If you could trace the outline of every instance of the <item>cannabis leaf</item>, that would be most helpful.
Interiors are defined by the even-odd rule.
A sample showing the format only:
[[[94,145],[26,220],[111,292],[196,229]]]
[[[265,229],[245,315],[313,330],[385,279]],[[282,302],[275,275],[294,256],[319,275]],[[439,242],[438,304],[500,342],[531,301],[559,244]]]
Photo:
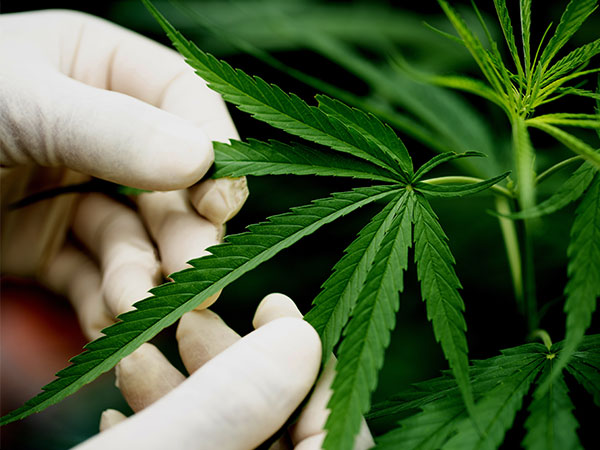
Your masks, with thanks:
[[[179,52],[186,58],[186,62],[208,83],[210,87],[221,94],[225,100],[237,105],[239,109],[250,114],[255,118],[292,134],[316,143],[328,146],[335,150],[352,154],[388,170],[397,175],[398,180],[406,179],[408,175],[399,171],[394,157],[407,158],[407,154],[399,155],[389,148],[380,146],[372,140],[364,137],[355,127],[346,125],[335,116],[329,115],[319,108],[308,105],[296,95],[288,95],[275,85],[267,83],[259,77],[250,77],[240,70],[235,70],[227,64],[202,51],[184,37],[146,0],[142,0],[165,31]],[[362,128],[377,128],[378,124],[370,125],[369,121],[378,120],[371,116],[364,114],[360,117],[367,121]]]
[[[306,314],[305,318],[317,331],[321,338],[323,349],[323,360],[326,361],[339,339],[364,284],[369,270],[372,265],[377,252],[397,213],[398,208],[403,205],[398,200],[390,203],[379,213],[359,232],[358,236],[345,251],[344,257],[334,266],[332,275],[325,281],[320,292],[313,301],[313,308]]]
[[[153,296],[134,304],[136,310],[119,315],[119,322],[103,330],[104,336],[86,345],[86,351],[70,360],[72,365],[56,374],[58,379],[45,386],[43,392],[16,410],[2,417],[0,424],[4,425],[50,406],[113,367],[120,359],[129,354],[140,345],[174,322],[186,312],[191,311],[206,299],[242,275],[322,226],[371,202],[382,199],[398,190],[398,186],[388,185],[379,187],[358,188],[350,192],[340,193],[324,199],[316,200],[310,205],[293,209],[288,213],[271,217],[266,222],[248,226],[248,232],[227,237],[225,243],[208,249],[212,255],[189,262],[195,267],[170,275],[174,282],[162,285],[151,290]]]
[[[394,326],[396,313],[399,306],[398,292],[403,290],[403,281],[402,272],[406,269],[408,262],[408,249],[411,244],[411,218],[414,199],[413,194],[406,191],[403,195],[394,201],[401,204],[399,210],[376,255],[357,300],[352,319],[344,331],[345,338],[340,347],[335,379],[332,386],[333,394],[327,406],[331,411],[326,424],[327,434],[323,444],[323,448],[352,448],[354,437],[359,428],[363,413],[367,411],[370,405],[370,395],[377,383],[376,375],[383,364],[384,351],[390,340],[390,333]]]
[[[540,344],[527,344],[501,351],[501,355],[484,360],[474,361],[470,371],[471,382],[476,403],[476,411],[484,432],[478,435],[468,417],[455,380],[446,373],[441,377],[416,384],[409,390],[398,394],[374,407],[366,419],[370,421],[418,410],[400,420],[399,427],[377,438],[377,449],[477,449],[498,447],[520,408],[527,393],[535,379],[538,385],[546,383],[552,371],[552,365],[562,350],[564,342],[553,345],[550,349]],[[576,432],[577,424],[572,413],[573,408],[564,379],[562,375],[553,382],[552,388],[542,397],[533,400],[529,407],[530,414],[525,424],[528,432],[523,442],[524,448],[580,448]],[[583,339],[579,350],[567,364],[567,370],[592,394],[600,406],[600,335],[592,335]]]
[[[480,435],[476,432],[466,413],[465,407],[455,382],[446,376],[418,384],[415,388],[422,392],[425,388],[430,389],[435,386],[444,388],[439,392],[429,393],[416,400],[411,401],[410,408],[420,407],[422,411],[410,416],[400,422],[400,427],[377,439],[378,448],[401,448],[414,449],[461,448],[466,449],[496,447],[501,441],[503,434],[510,425],[530,384],[543,366],[547,350],[542,344],[528,344],[502,351],[502,355],[481,361],[474,361],[471,371],[471,376],[474,395],[477,400],[476,411],[484,433]],[[379,408],[379,417],[389,413],[395,413],[406,404],[406,394],[400,394]],[[409,391],[408,396],[415,391]]]

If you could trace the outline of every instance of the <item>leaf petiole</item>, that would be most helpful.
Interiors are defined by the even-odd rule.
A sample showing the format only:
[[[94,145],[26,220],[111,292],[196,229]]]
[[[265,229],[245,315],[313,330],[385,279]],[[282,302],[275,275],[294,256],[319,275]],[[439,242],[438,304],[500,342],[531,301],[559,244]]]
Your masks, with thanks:
[[[423,184],[424,183],[435,185],[454,184],[467,184],[478,183],[486,180],[480,178],[467,176],[445,176],[443,177],[439,177],[422,180]],[[492,185],[489,189],[493,191],[497,194],[510,199],[514,199],[514,194],[508,189],[504,187],[496,185]]]

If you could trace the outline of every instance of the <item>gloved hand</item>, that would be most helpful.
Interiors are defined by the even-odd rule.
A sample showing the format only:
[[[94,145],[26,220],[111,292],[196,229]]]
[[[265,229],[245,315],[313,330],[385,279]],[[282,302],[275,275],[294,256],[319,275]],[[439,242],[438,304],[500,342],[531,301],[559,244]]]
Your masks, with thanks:
[[[143,194],[136,198],[137,211],[100,195],[63,195],[8,212],[6,206],[33,193],[59,186],[82,182],[92,176],[133,187],[161,191],[185,188],[197,182],[213,163],[212,140],[224,141],[238,136],[221,97],[205,86],[177,53],[139,35],[92,16],[68,11],[44,11],[0,16],[0,148],[2,212],[1,272],[37,278],[72,300],[105,308],[105,318],[93,325],[83,324],[88,337],[97,337],[99,329],[138,300],[165,275],[185,267],[185,261],[202,255],[206,247],[219,242],[223,223],[238,211],[248,194],[244,179],[207,180],[187,190]],[[70,228],[88,251],[82,252],[66,240]],[[89,301],[89,297],[104,298],[105,304]],[[80,277],[80,283],[67,283],[70,277]]]
[[[301,313],[289,298],[281,294],[272,294],[264,298],[256,312],[253,323],[256,330],[242,339],[215,314],[208,310],[188,312],[180,321],[177,332],[180,355],[191,376],[186,379],[152,344],[144,344],[138,351],[122,360],[117,367],[117,385],[136,414],[129,418],[115,410],[104,411],[101,421],[101,433],[76,448],[80,450],[109,449],[229,449],[250,450],[261,444],[279,429],[307,395],[315,381],[321,359],[321,346],[317,333],[301,317]],[[320,449],[324,436],[323,428],[328,414],[326,406],[331,394],[329,389],[334,373],[335,360],[331,358],[319,380],[311,397],[287,436],[279,440],[274,448],[285,449],[290,441],[296,450]],[[374,443],[364,422],[355,446],[356,450],[368,449]]]

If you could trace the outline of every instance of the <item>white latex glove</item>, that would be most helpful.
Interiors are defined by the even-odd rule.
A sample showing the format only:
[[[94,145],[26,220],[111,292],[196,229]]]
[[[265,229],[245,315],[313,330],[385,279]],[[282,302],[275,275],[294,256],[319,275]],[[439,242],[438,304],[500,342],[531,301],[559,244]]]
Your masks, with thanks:
[[[1,272],[41,279],[53,289],[70,296],[71,300],[105,310],[105,318],[84,326],[89,337],[96,337],[99,327],[109,324],[111,317],[127,310],[161,279],[160,271],[165,275],[184,268],[187,260],[202,255],[206,247],[219,242],[223,223],[238,211],[248,194],[244,179],[208,180],[188,190],[144,194],[137,198],[137,212],[101,195],[91,195],[82,200],[73,194],[59,196],[13,211],[5,211],[6,205],[36,192],[62,185],[82,182],[92,176],[133,187],[160,191],[185,188],[197,182],[213,163],[212,140],[224,141],[238,137],[221,97],[209,89],[176,52],[106,21],[81,13],[65,11],[43,11],[0,16],[0,148],[2,212]],[[74,233],[94,256],[94,261],[64,241],[75,217]],[[105,298],[106,306],[87,300],[91,296]],[[79,284],[67,283],[69,277],[81,277]]]
[[[301,313],[289,298],[281,294],[271,294],[262,301],[256,312],[253,323],[256,330],[242,339],[215,314],[208,310],[194,311],[185,315],[179,323],[177,334],[180,354],[187,369],[192,375],[186,379],[153,345],[145,344],[133,354],[123,359],[117,367],[117,385],[136,414],[129,418],[114,410],[106,410],[101,417],[101,433],[76,448],[80,450],[109,449],[189,449],[250,450],[261,444],[278,430],[296,409],[310,390],[317,375],[321,358],[321,346],[317,333],[301,317]],[[326,405],[331,393],[329,388],[334,372],[334,364],[329,363],[320,378],[310,399],[289,434],[295,450],[315,450],[320,448],[324,436],[323,427],[328,414]],[[371,447],[373,442],[365,422],[354,449],[361,450]],[[289,439],[278,440],[272,448],[284,449]]]

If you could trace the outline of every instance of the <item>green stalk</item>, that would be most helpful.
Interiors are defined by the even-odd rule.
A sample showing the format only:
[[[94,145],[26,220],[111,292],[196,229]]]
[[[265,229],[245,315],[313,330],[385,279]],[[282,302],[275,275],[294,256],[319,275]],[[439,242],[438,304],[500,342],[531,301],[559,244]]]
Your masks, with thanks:
[[[583,159],[581,156],[576,156],[569,158],[558,163],[552,166],[539,175],[536,179],[536,184],[540,184],[544,180],[563,168],[575,162],[579,161]]]
[[[495,200],[496,206],[496,210],[499,214],[498,219],[506,250],[513,286],[515,298],[519,309],[522,314],[526,315],[523,287],[523,274],[521,260],[522,258],[515,223],[513,220],[503,216],[512,213],[511,202],[505,197],[496,196]]]
[[[534,256],[532,233],[532,223],[531,219],[526,219],[520,222],[520,226],[523,238],[523,261],[525,314],[530,332],[538,328],[539,324],[539,317],[537,309],[536,288]]]
[[[519,206],[522,211],[531,208],[535,205],[535,184],[536,180],[534,166],[535,154],[530,139],[524,117],[520,116],[513,116],[511,120],[513,143],[513,151],[517,173]],[[538,327],[539,320],[537,308],[533,246],[532,235],[532,221],[525,218],[519,225],[523,242],[523,270],[525,314],[530,332]]]

